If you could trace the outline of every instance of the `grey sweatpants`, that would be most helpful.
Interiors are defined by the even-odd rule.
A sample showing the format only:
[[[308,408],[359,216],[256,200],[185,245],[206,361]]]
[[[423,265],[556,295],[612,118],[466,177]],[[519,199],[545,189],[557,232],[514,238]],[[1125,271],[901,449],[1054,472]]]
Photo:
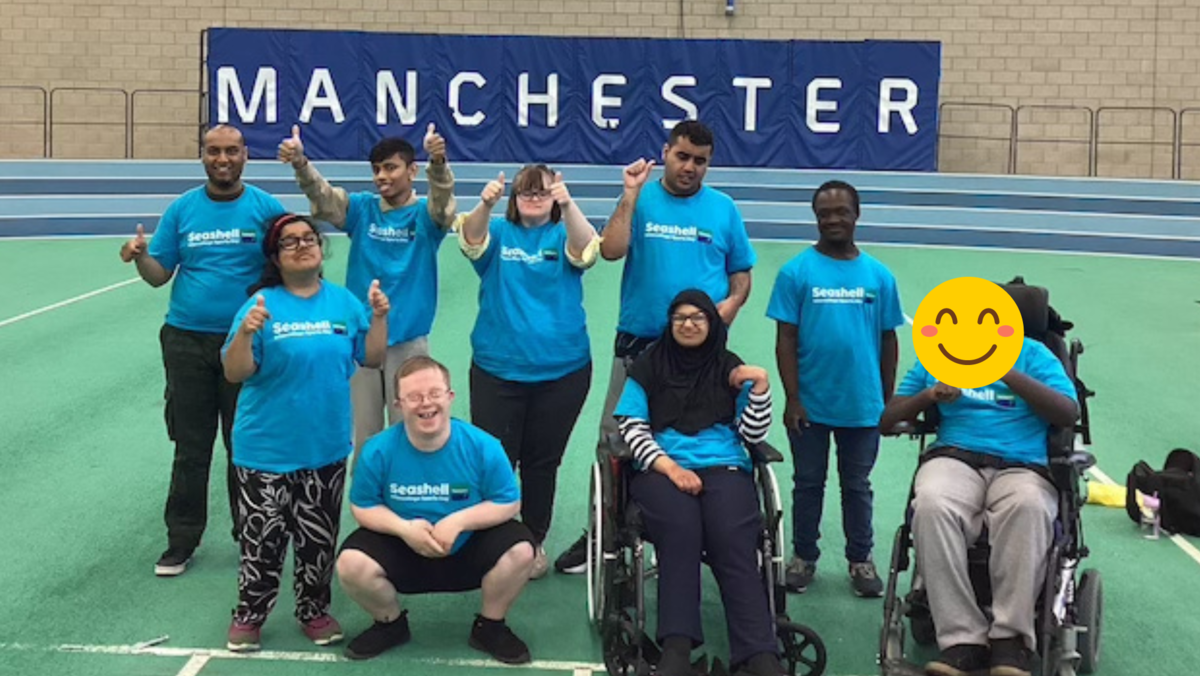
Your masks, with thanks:
[[[987,645],[989,640],[1022,636],[1029,649],[1035,648],[1035,603],[1042,586],[1057,507],[1056,489],[1045,479],[1029,469],[975,469],[954,458],[934,458],[920,465],[915,484],[913,528],[918,567],[928,593],[940,650],[959,644]],[[992,625],[977,604],[968,574],[967,550],[979,538],[986,524],[991,550],[989,565],[993,594]]]
[[[351,379],[351,391],[354,433],[354,456],[350,465],[352,469],[366,440],[384,429],[385,410],[388,426],[399,416],[396,407],[395,374],[406,360],[414,356],[429,354],[427,337],[422,337],[389,346],[382,369],[359,367]]]

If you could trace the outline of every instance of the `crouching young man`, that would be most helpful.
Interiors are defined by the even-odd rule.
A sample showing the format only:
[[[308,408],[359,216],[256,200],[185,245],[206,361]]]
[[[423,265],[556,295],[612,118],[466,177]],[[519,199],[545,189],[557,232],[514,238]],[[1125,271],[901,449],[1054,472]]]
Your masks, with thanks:
[[[500,441],[473,426],[449,416],[453,396],[448,369],[433,359],[421,356],[408,359],[397,372],[396,390],[402,422],[383,431],[365,445],[355,473],[350,496],[352,513],[361,527],[346,539],[336,566],[342,587],[376,622],[347,645],[345,655],[352,659],[368,659],[411,640],[407,611],[401,611],[397,594],[443,593],[482,589],[482,607],[469,633],[469,645],[508,665],[531,662],[529,648],[508,627],[504,618],[529,579],[534,559],[533,537],[526,527],[513,519],[520,511],[520,495],[516,478]]]

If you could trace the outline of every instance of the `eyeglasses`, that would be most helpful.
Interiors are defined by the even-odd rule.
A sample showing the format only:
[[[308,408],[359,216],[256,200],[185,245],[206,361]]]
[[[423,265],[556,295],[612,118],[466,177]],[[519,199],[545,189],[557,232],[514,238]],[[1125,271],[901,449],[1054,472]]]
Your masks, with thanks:
[[[690,323],[694,326],[698,327],[707,325],[708,321],[708,317],[703,313],[698,312],[690,315],[672,315],[671,320],[674,325],[681,326],[686,323]]]
[[[281,238],[278,243],[279,249],[289,251],[298,249],[303,247],[305,248],[317,245],[319,238],[314,234],[309,234],[299,237],[289,237]]]
[[[549,191],[541,190],[543,191],[522,191],[517,193],[518,199],[525,201],[538,201],[547,199],[551,196]]]
[[[403,401],[414,406],[418,406],[422,404],[427,400],[433,403],[438,403],[447,397],[452,391],[448,389],[435,389],[423,394],[421,393],[411,393],[402,397]]]

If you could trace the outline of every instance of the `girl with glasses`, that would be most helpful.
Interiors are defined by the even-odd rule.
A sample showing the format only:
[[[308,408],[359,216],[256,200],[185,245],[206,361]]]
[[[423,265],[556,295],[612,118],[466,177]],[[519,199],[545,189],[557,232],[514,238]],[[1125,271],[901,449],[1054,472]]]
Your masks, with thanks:
[[[541,578],[549,568],[543,543],[550,528],[558,468],[589,389],[591,378],[591,354],[582,299],[582,275],[598,259],[599,237],[569,193],[561,175],[541,164],[525,166],[516,176],[504,216],[492,217],[491,212],[505,192],[503,172],[483,189],[480,203],[460,220],[460,245],[480,278],[479,311],[471,339],[473,355],[470,377],[471,422],[500,439],[513,465],[519,469],[522,494],[521,516],[538,544],[532,577]]]
[[[388,300],[376,280],[369,289],[369,307],[344,288],[322,280],[323,238],[310,219],[289,213],[273,221],[262,243],[266,262],[260,278],[233,323],[222,352],[224,371],[230,382],[242,383],[233,435],[240,550],[237,603],[226,646],[233,651],[259,650],[261,628],[276,602],[289,540],[295,552],[295,615],[305,635],[317,645],[329,645],[342,639],[342,629],[328,613],[347,458],[352,451],[350,381],[357,365],[377,367],[386,353]]]

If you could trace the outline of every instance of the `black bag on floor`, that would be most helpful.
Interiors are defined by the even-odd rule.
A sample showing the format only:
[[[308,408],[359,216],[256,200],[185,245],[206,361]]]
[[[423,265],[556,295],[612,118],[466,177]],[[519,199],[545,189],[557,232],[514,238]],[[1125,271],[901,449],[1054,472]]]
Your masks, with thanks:
[[[1156,471],[1146,462],[1140,461],[1132,468],[1127,478],[1126,510],[1131,519],[1140,523],[1140,509],[1136,496],[1136,490],[1148,496],[1157,493],[1161,502],[1160,509],[1161,527],[1168,532],[1200,536],[1200,457],[1188,449],[1176,449],[1170,452],[1161,471]]]

